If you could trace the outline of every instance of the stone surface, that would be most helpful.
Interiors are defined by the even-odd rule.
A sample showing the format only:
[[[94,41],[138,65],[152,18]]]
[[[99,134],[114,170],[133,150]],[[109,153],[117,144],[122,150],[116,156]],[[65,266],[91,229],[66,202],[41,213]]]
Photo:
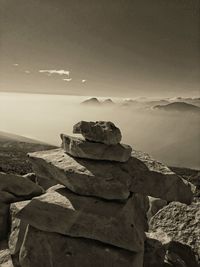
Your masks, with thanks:
[[[200,202],[194,203],[187,205],[176,202],[172,202],[159,211],[151,218],[150,223],[150,230],[154,232],[158,231],[158,234],[160,231],[166,233],[173,241],[177,241],[181,243],[185,244],[191,247],[200,259]]]
[[[61,185],[48,189],[47,193],[39,197],[34,198],[22,209],[15,215],[24,222],[33,226],[38,229],[48,232],[55,232],[74,237],[83,237],[96,240],[125,249],[137,252],[143,251],[145,235],[144,233],[147,229],[146,214],[147,199],[143,196],[138,194],[131,196],[126,203],[118,203],[110,201],[107,201],[92,197],[86,197],[77,195],[71,192]]]
[[[62,235],[55,233],[50,233],[41,231],[29,226],[23,245],[20,252],[20,261],[21,267],[78,267],[76,266],[85,267],[93,266],[98,267],[142,267],[143,265],[143,253],[136,254],[113,246],[106,245],[100,242],[88,239],[80,238],[74,238]]]
[[[133,167],[132,170],[132,174],[133,172],[135,177],[131,190],[135,192],[139,192],[150,196],[163,199],[169,202],[173,201],[177,201],[189,204],[191,203],[193,198],[192,187],[191,183],[188,182],[177,175],[173,172],[165,165],[149,156],[148,154],[140,151],[132,150],[132,158],[138,159],[140,162],[140,167],[136,167],[136,164],[129,164]],[[142,162],[144,166],[141,166]]]
[[[24,175],[23,176],[23,177],[28,179],[33,182],[37,184],[37,178],[35,173],[28,173]]]
[[[148,196],[149,204],[149,208],[147,214],[148,221],[149,220],[161,209],[165,206],[167,205],[167,201],[159,198],[153,198],[155,197]]]
[[[9,230],[9,206],[8,204],[0,203],[0,240],[2,240],[6,238]]]
[[[179,242],[172,241],[166,245],[166,249],[165,262],[171,265],[168,266],[181,267],[199,267],[199,265],[195,256],[194,252],[193,252],[191,247],[185,244],[183,244]]]
[[[18,266],[14,266],[13,263],[10,252],[7,246],[7,242],[6,241],[2,241],[1,243],[0,241],[0,267],[16,267]]]
[[[9,237],[8,244],[10,251],[11,255],[18,253],[22,244],[26,229],[27,225],[24,221],[22,221],[16,217],[16,214],[30,202],[29,200],[26,201],[18,202],[11,204],[10,209],[11,224],[11,228]]]
[[[30,159],[34,170],[38,177],[47,177],[53,180],[55,180],[69,188],[72,191],[79,194],[89,196],[96,196],[101,197],[107,199],[127,199],[130,194],[129,189],[131,181],[131,177],[124,171],[119,166],[112,162],[99,161],[80,159],[76,159],[66,154],[63,149],[56,149],[54,150],[38,152],[29,154]]]
[[[147,237],[145,241],[144,261],[144,263],[143,267],[162,267],[164,263],[165,253],[166,255],[166,250],[162,243],[159,240],[149,237],[147,232]]]
[[[62,146],[65,151],[66,152],[72,156],[79,158],[91,159],[96,160],[105,160],[122,162],[126,162],[131,156],[131,154],[132,148],[128,145],[123,144],[109,145],[101,143],[90,142],[79,138],[73,137],[67,135],[61,134],[62,144]]]
[[[115,126],[112,122],[106,121],[89,122],[85,121],[81,121],[73,126],[73,133],[77,133],[82,134],[85,139],[90,141],[103,143],[105,144],[112,145],[120,143],[120,142],[122,138],[121,134],[120,129]]]
[[[171,238],[164,232],[161,231],[163,230],[158,230],[157,232],[153,232],[147,233],[147,238],[145,243],[144,266],[151,267],[169,266],[176,267],[199,267],[198,262],[194,252],[193,252],[191,247],[185,244],[175,241]],[[159,260],[158,254],[161,255],[160,253],[162,251],[162,259]],[[164,254],[164,259],[163,256],[163,252]],[[157,264],[158,262],[159,261],[159,264]]]
[[[133,192],[164,199],[168,201],[180,201],[188,204],[191,203],[193,197],[190,185],[164,165],[152,159],[147,160],[145,156],[141,158],[141,153],[134,152],[134,158],[133,156],[126,162],[122,163],[118,162],[98,161],[82,159],[76,159],[66,154],[62,148],[46,151],[36,152],[29,154],[35,173],[40,177],[47,177],[53,180],[55,180],[69,188],[73,192],[83,195],[88,195],[101,197],[107,199],[127,199],[130,193]]]
[[[29,199],[35,196],[42,194],[43,192],[42,188],[31,181],[27,179],[22,176],[11,174],[7,174],[0,172],[0,201],[5,203],[9,203],[22,200]]]

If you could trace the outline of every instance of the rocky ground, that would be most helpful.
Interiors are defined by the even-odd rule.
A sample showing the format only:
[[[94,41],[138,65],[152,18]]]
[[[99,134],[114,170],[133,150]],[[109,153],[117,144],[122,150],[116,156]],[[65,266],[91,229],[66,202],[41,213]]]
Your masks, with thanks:
[[[144,240],[143,233],[148,230],[146,223],[139,226],[144,219],[142,213],[138,213],[139,210],[145,211],[146,204],[145,195],[150,194],[147,214],[149,227],[145,244],[144,267],[199,267],[198,262],[200,258],[200,224],[200,198],[200,171],[184,168],[168,167],[154,160],[147,153],[134,151],[131,155],[137,159],[123,163],[130,155],[129,148],[125,146],[126,157],[114,156],[118,152],[111,153],[106,148],[107,143],[99,147],[98,154],[102,159],[117,160],[115,164],[92,162],[94,144],[87,140],[83,142],[68,136],[62,136],[62,148],[52,150],[48,152],[30,154],[32,165],[27,158],[27,153],[32,152],[53,149],[49,145],[19,140],[0,140],[0,171],[1,175],[0,200],[3,204],[0,209],[0,225],[5,232],[0,232],[0,236],[6,236],[9,230],[9,250],[6,241],[0,242],[0,266],[20,267],[18,259],[20,250],[23,267],[32,267],[38,265],[38,255],[42,260],[40,266],[44,267],[50,264],[46,259],[51,255],[53,267],[62,266],[67,256],[71,266],[80,266],[83,261],[86,267],[93,266],[89,260],[91,257],[88,253],[88,262],[84,261],[89,249],[97,257],[92,264],[102,267],[102,258],[106,266],[131,266],[134,261],[136,267],[141,265],[141,247]],[[119,171],[128,184],[133,171],[136,181],[133,187],[136,192],[126,200],[128,194],[119,178]],[[180,183],[178,177],[182,177],[196,186],[196,191],[192,186],[194,201],[190,204],[190,196],[184,184]],[[123,155],[121,148],[118,143],[121,137],[118,133],[116,142],[113,138],[114,151],[119,151]],[[23,175],[34,171],[37,173],[38,181],[43,188],[31,182],[36,180],[34,173],[25,177],[15,175]],[[63,148],[70,154],[81,157],[86,159],[75,159],[63,155]],[[73,177],[82,182],[83,177],[87,177],[87,184],[83,183],[80,189]],[[42,176],[49,176],[50,182],[44,185]],[[106,183],[102,183],[101,172],[107,173],[105,179]],[[104,135],[103,140],[109,141],[113,136]],[[116,201],[107,202],[107,198],[120,198]],[[11,219],[12,223],[10,231],[6,226]],[[23,247],[24,232],[27,227],[27,234]],[[94,175],[92,184],[90,184],[90,172]],[[93,185],[102,187],[101,191],[94,189]],[[58,213],[62,220],[57,225],[57,217]],[[21,180],[27,179],[25,189]],[[60,252],[60,247],[65,247],[66,251]],[[101,130],[97,140],[103,137]],[[141,193],[145,197],[137,196],[137,192]],[[182,190],[186,190],[184,195],[179,194]],[[29,200],[35,196],[39,196],[33,201]],[[62,186],[52,186],[59,182]],[[68,220],[68,225],[61,222]],[[8,216],[10,203],[10,220]],[[109,183],[113,186],[108,190]],[[168,188],[163,191],[163,186]],[[131,225],[130,230],[126,225]],[[44,195],[44,189],[48,190]],[[55,216],[51,217],[55,210]],[[103,226],[100,220],[104,220]],[[174,183],[169,182],[172,178]],[[78,252],[79,258],[75,257]],[[134,240],[129,239],[131,235]],[[165,181],[160,180],[161,176]],[[136,207],[132,203],[137,203]],[[130,216],[130,206],[132,211]],[[68,191],[67,186],[72,192]],[[121,214],[118,218],[117,213]]]
[[[53,146],[32,140],[27,139],[14,136],[10,137],[10,134],[8,138],[5,133],[3,136],[0,132],[0,172],[12,173],[19,174],[23,175],[24,174],[32,172],[32,167],[27,157],[27,153],[30,152],[45,150],[53,148]]]

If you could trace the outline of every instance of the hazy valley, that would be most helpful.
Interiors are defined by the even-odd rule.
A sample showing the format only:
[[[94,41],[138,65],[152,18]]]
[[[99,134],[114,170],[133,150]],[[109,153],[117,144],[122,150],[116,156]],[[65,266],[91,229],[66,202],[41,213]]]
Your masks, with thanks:
[[[81,120],[95,121],[98,120],[110,120],[120,127],[123,133],[123,143],[129,143],[135,149],[145,151],[150,154],[155,158],[169,165],[193,168],[200,168],[200,158],[199,160],[200,146],[199,142],[200,134],[200,120],[199,111],[200,101],[198,98],[176,99],[150,99],[146,98],[134,99],[96,99],[95,103],[88,97],[78,97],[55,95],[1,94],[0,101],[0,112],[1,130],[6,132],[13,133],[25,136],[48,143],[52,145],[59,146],[61,141],[58,135],[63,132],[71,133],[71,125]],[[184,103],[188,103],[183,109],[179,104],[177,109],[170,109],[169,103]],[[167,112],[161,108],[154,108],[159,105],[163,107],[168,106]],[[191,106],[194,101],[195,105],[195,112],[191,111]],[[80,104],[84,101],[90,99],[87,104]]]

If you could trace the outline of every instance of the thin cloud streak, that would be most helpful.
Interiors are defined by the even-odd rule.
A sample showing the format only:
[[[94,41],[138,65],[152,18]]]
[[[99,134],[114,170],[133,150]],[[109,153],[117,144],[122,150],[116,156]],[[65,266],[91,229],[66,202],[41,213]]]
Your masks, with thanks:
[[[71,71],[65,70],[39,70],[40,73],[47,73],[49,75],[56,74],[61,75],[65,75],[69,76],[70,72]]]
[[[63,81],[67,81],[68,82],[72,81],[72,78],[64,78]]]

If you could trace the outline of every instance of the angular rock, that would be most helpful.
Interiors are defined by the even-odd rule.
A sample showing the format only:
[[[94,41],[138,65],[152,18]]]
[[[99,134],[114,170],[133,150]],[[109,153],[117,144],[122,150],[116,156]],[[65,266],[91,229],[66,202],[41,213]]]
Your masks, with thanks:
[[[28,230],[20,252],[20,261],[21,267],[78,267],[76,266],[86,267],[92,266],[99,267],[106,267],[110,266],[121,267],[143,267],[143,253],[135,253],[131,252],[112,246],[106,245],[100,242],[88,239],[82,238],[74,238],[54,233],[45,232],[41,231],[29,226]]]
[[[169,202],[174,201],[179,201],[188,204],[192,203],[193,196],[191,184],[177,175],[173,172],[165,165],[159,162],[152,158],[147,154],[143,152],[133,150],[132,154],[132,158],[128,161],[129,165],[129,171],[134,177],[131,188],[131,191],[136,192],[140,192],[140,193],[154,197],[163,199]],[[138,159],[140,162],[140,166],[136,167],[136,162],[132,159]]]
[[[24,237],[27,226],[27,224],[16,217],[16,214],[27,205],[30,201],[28,200],[26,201],[18,202],[11,204],[10,208],[11,224],[11,229],[9,237],[8,244],[11,256],[12,255],[14,255],[18,253],[23,242]]]
[[[0,266],[3,267],[13,267],[16,265],[13,265],[13,263],[9,249],[8,249],[6,241],[2,241],[1,243],[0,241]]]
[[[177,266],[184,267],[199,267],[198,261],[196,259],[194,252],[193,252],[191,247],[185,244],[183,244],[179,242],[172,241],[166,245],[166,249],[167,249],[165,258],[165,262],[166,262],[175,267]]]
[[[97,160],[104,160],[122,162],[126,162],[131,156],[131,154],[132,148],[128,145],[123,144],[109,145],[101,143],[90,142],[79,138],[73,137],[67,135],[61,134],[62,144],[64,151],[74,157],[81,158]]]
[[[72,191],[79,194],[89,196],[96,196],[101,197],[107,199],[127,199],[130,194],[129,189],[131,182],[131,177],[124,171],[119,166],[112,162],[88,160],[82,159],[76,159],[66,154],[63,149],[55,149],[55,150],[36,152],[29,154],[29,157],[33,167],[34,171],[38,177],[47,177],[52,180],[56,180],[59,183],[64,185]]]
[[[50,179],[55,180],[64,185],[72,191],[81,195],[96,196],[107,199],[127,199],[130,193],[130,192],[139,193],[152,196],[157,198],[161,198],[168,201],[180,201],[188,204],[191,203],[193,197],[191,189],[188,183],[178,176],[165,166],[152,159],[146,160],[146,157],[143,158],[135,152],[133,156],[126,162],[122,163],[118,162],[100,161],[73,158],[65,153],[63,149],[56,149],[40,152],[36,152],[29,154],[34,170],[38,177],[47,177]]]
[[[8,204],[0,203],[0,240],[2,240],[6,239],[7,236],[9,231],[9,206]]]
[[[51,187],[58,184],[58,181],[51,179],[50,179],[46,177],[44,178],[45,177],[41,177],[37,176],[37,181],[38,185],[39,185],[45,190],[46,190]]]
[[[176,202],[172,202],[156,213],[151,219],[149,224],[151,231],[155,232],[159,231],[158,234],[162,231],[168,235],[173,241],[177,241],[184,244],[190,246],[200,259],[200,202],[194,203],[188,206],[188,205],[183,204]]]
[[[185,244],[175,241],[166,234],[159,229],[158,231],[154,232],[147,233],[147,239],[145,243],[144,266],[149,267],[171,266],[174,267],[199,267],[198,262],[193,251],[191,247]],[[162,260],[157,257],[156,258],[157,252],[155,256],[155,251],[161,251],[162,249]],[[164,254],[164,259],[163,256],[163,252]],[[151,245],[153,246],[149,246],[149,244]]]
[[[18,201],[28,199],[39,195],[43,193],[43,192],[42,188],[31,181],[27,179],[22,176],[11,174],[7,174],[0,172],[0,200],[1,202],[10,203],[16,201]]]
[[[149,208],[147,214],[148,220],[149,220],[161,209],[165,206],[167,205],[167,201],[159,198],[155,198],[150,196],[148,196],[149,204]]]
[[[147,200],[144,196],[137,194],[130,197],[126,203],[118,203],[110,201],[107,201],[92,197],[87,197],[76,195],[62,186],[58,185],[48,190],[47,193],[39,197],[34,198],[22,209],[15,215],[24,222],[40,230],[48,232],[54,232],[74,237],[82,237],[96,240],[132,251],[138,252],[143,251],[144,245],[144,240],[145,236],[144,231],[147,230],[146,213],[146,208]]]
[[[122,138],[121,134],[120,129],[115,126],[112,122],[106,121],[99,121],[93,122],[81,121],[73,126],[73,133],[77,133],[82,134],[85,139],[94,142],[98,142],[110,145],[114,145],[120,143],[120,142]]]
[[[162,243],[159,240],[148,237],[148,233],[147,232],[147,237],[145,241],[144,261],[143,267],[162,267],[164,263],[165,253],[166,255],[166,250]]]

